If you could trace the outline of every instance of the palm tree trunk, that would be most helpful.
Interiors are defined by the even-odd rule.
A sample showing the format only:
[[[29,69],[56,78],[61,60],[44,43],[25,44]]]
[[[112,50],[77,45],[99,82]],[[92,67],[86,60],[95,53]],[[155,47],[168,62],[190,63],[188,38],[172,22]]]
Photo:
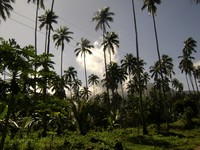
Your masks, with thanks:
[[[155,16],[156,15],[152,14],[153,21],[155,34],[156,43],[157,51],[159,62],[159,64],[161,69],[160,76],[161,74],[162,85],[162,89],[163,97],[165,97],[165,91],[164,84],[163,71],[162,73],[163,69],[163,66],[162,66],[160,53],[159,46],[158,38],[156,24],[155,20]],[[165,117],[169,118],[167,117],[168,115],[167,109],[165,106],[165,111],[167,116]],[[167,120],[167,130],[169,127],[168,126],[169,122],[168,118]]]
[[[197,79],[194,75],[195,84],[197,92],[198,94],[199,92],[199,90],[197,82]]]
[[[87,78],[87,74],[86,69],[87,71],[86,66],[86,62],[85,58],[86,56],[84,52],[84,62],[85,74],[86,87],[88,87]]]
[[[37,5],[36,12],[35,25],[35,54],[37,57],[37,34],[38,22],[38,18],[39,4],[39,0],[37,0],[37,4],[35,5]]]
[[[61,56],[61,77],[62,79],[62,74],[63,70],[62,72],[63,64],[63,53],[64,47],[62,45]]]
[[[189,92],[191,93],[191,92],[188,79],[187,74],[184,75],[186,75],[186,79]]]
[[[192,87],[194,93],[195,91],[194,85],[191,73],[189,73],[189,77]]]
[[[47,54],[47,43],[48,31],[48,27],[46,27],[46,31],[45,40],[45,54]]]
[[[50,29],[51,24],[52,23],[50,23],[48,31],[48,41],[47,50],[47,54],[49,54],[50,48],[50,43],[51,31],[51,27]],[[52,12],[53,12],[54,2],[54,0],[52,0],[51,11]],[[51,14],[52,14],[52,13],[51,12]]]
[[[105,69],[106,81],[107,79],[107,68],[106,55],[105,50],[103,50],[104,56],[104,61]],[[110,102],[109,93],[109,89],[107,85],[106,88],[108,97],[108,101],[109,113],[111,109],[110,108]],[[106,33],[106,29],[104,23],[103,26],[103,40],[104,42],[104,38]]]
[[[146,125],[144,117],[143,104],[142,92],[141,87],[141,78],[139,68],[139,51],[138,40],[137,25],[136,19],[135,8],[134,0],[132,0],[133,13],[134,21],[135,34],[136,38],[136,45],[137,61],[137,73],[139,80],[139,91],[140,103],[141,115],[141,119],[143,130],[143,135],[148,134],[148,132],[146,128]]]
[[[109,47],[109,51],[108,49],[109,53],[110,61],[111,64],[112,57],[111,59],[112,55],[111,57],[111,51]]]
[[[37,4],[35,5],[37,5],[36,12],[35,25],[35,56],[37,56],[37,34],[38,22],[38,18],[39,4],[39,0],[37,0]],[[34,68],[35,66],[34,70],[35,68],[34,72],[35,70],[34,77],[34,83],[35,81],[34,89],[34,93],[36,93],[36,85],[37,87],[36,82],[36,70],[37,72],[36,62]]]
[[[157,51],[159,62],[159,63],[161,70],[161,74],[160,72],[162,83],[165,83],[164,82],[164,80],[162,70],[163,67],[162,66],[160,53],[159,46],[157,31],[155,19],[155,15],[153,14],[152,16],[153,20],[155,35],[156,43]],[[164,96],[165,98],[165,95],[164,84],[162,84],[162,88]]]

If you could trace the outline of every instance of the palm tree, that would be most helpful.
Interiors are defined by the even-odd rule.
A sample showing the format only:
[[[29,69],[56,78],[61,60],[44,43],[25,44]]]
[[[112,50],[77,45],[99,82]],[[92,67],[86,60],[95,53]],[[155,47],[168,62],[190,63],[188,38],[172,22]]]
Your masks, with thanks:
[[[150,15],[152,15],[154,28],[156,43],[157,52],[159,63],[160,63],[160,67],[162,68],[161,59],[159,47],[159,45],[157,31],[155,18],[156,14],[157,8],[155,4],[161,5],[159,4],[161,4],[161,0],[143,0],[143,4],[142,9],[143,11],[146,7]],[[164,80],[162,72],[160,73],[161,77],[161,81],[164,82]],[[165,95],[164,87],[162,85],[163,94]]]
[[[183,90],[183,85],[178,79],[174,78],[172,81],[172,85],[173,89],[174,89],[179,92],[182,92]]]
[[[136,62],[136,58],[130,53],[128,54],[127,54],[123,57],[125,58],[121,60],[121,67],[124,68],[127,72],[129,76],[129,80],[131,80],[131,74],[135,72],[136,72],[136,67],[135,69],[136,64],[135,66]]]
[[[53,77],[54,77],[56,73],[54,71],[54,62],[50,58],[54,56],[51,54],[47,54],[43,53],[43,54],[37,56],[37,64],[36,64],[39,69],[38,71],[38,75],[37,79],[38,83],[38,87],[45,97],[47,93],[47,89],[48,89],[52,88],[48,85],[51,85],[51,79],[53,79]]]
[[[119,43],[118,36],[115,32],[107,32],[105,38],[104,36],[104,40],[102,44],[104,46],[103,50],[106,51],[107,48],[108,50],[108,52],[110,56],[110,63],[111,61],[111,51],[114,55],[114,46],[119,47]]]
[[[70,68],[69,66],[67,70],[64,70],[64,77],[66,84],[68,84],[70,87],[71,99],[72,97],[72,86],[74,81],[76,80],[77,76],[77,72],[74,67],[70,66]]]
[[[44,2],[44,0],[28,0],[27,2],[30,3],[32,1],[34,2],[32,3],[36,3],[37,8],[36,6],[36,11],[35,26],[35,53],[37,56],[37,34],[38,22],[38,18],[39,8],[45,9]]]
[[[56,41],[55,45],[57,48],[61,46],[61,74],[60,74],[62,78],[62,73],[63,57],[63,53],[65,44],[64,43],[65,41],[69,43],[72,38],[70,35],[71,34],[72,34],[74,33],[69,31],[69,30],[70,29],[64,26],[64,27],[61,26],[60,28],[56,30],[54,35],[53,36],[53,41]]]
[[[97,75],[93,74],[90,75],[88,80],[89,84],[92,84],[93,86],[93,90],[95,96],[95,90],[94,85],[97,85],[99,82],[99,77]]]
[[[95,46],[91,45],[89,40],[82,38],[81,39],[81,43],[77,43],[77,46],[81,46],[78,48],[76,48],[74,52],[76,53],[76,57],[77,56],[80,54],[81,54],[81,58],[83,54],[84,61],[85,75],[86,87],[88,87],[87,79],[86,64],[86,53],[89,53],[91,55],[92,54],[91,49],[92,48]]]
[[[86,100],[88,100],[89,96],[91,96],[91,91],[87,88],[89,87],[83,87],[83,88],[80,92],[81,99],[82,98]]]
[[[166,90],[170,90],[169,86],[169,82],[173,81],[172,80],[172,75],[176,74],[175,73],[173,70],[174,64],[173,66],[172,60],[173,62],[173,59],[167,55],[162,55],[162,61],[161,59],[162,63],[162,71],[161,69],[163,76],[164,74],[165,82],[166,80],[165,84],[166,82],[165,87],[166,89],[164,90],[168,89]]]
[[[65,99],[66,97],[65,88],[69,89],[69,88],[65,83],[64,79],[61,77],[57,75],[56,74],[54,78],[53,76],[52,84],[53,86],[51,90],[53,93],[54,91],[54,95],[59,98],[61,99]]]
[[[95,28],[96,31],[100,29],[103,31],[103,38],[106,33],[106,26],[108,26],[110,28],[109,22],[113,22],[113,18],[111,17],[115,14],[113,12],[109,12],[110,8],[109,7],[105,7],[105,8],[100,9],[95,13],[93,19],[92,17],[92,21],[96,21],[97,23],[96,27]]]
[[[5,21],[8,15],[9,18],[10,16],[10,11],[14,10],[13,9],[12,5],[11,7],[11,2],[13,2],[14,4],[15,0],[1,0],[0,3],[0,18],[1,18]]]
[[[124,82],[127,80],[127,74],[125,69],[121,67],[120,68],[118,76],[118,79],[121,86],[122,96],[123,100],[125,100],[124,96],[123,83]]]
[[[118,88],[118,84],[123,81],[125,77],[123,75],[123,80],[122,78],[122,74],[121,76],[122,72],[120,65],[119,67],[117,63],[112,62],[108,65],[107,74],[107,79],[106,77],[102,80],[103,84],[103,86],[105,86],[109,88],[110,88],[110,89],[112,93],[112,97],[114,97],[114,93],[116,89],[116,92]]]
[[[193,66],[193,62],[191,61],[195,58],[191,56],[193,52],[196,52],[195,47],[196,49],[196,41],[192,38],[191,37],[189,38],[185,41],[184,42],[184,47],[182,51],[182,56],[177,57],[180,58],[182,58],[181,62],[179,63],[179,67],[181,70],[183,74],[184,71],[186,76],[187,82],[188,83],[187,74],[188,76],[189,74],[189,78],[194,92],[194,86],[192,78]],[[188,88],[190,92],[189,84],[188,84]]]
[[[97,23],[96,27],[95,28],[96,31],[100,29],[103,31],[103,40],[104,42],[104,38],[106,33],[106,27],[110,28],[109,22],[113,22],[113,18],[111,17],[115,14],[112,12],[110,12],[110,8],[109,7],[105,7],[105,8],[100,9],[95,13],[93,19],[92,17],[92,21],[96,21]],[[105,50],[104,52],[104,59],[105,71],[107,77],[107,70],[106,55]],[[107,93],[109,96],[109,91],[107,87]]]
[[[46,13],[40,16],[39,17],[39,21],[41,22],[40,27],[39,25],[40,31],[45,25],[46,29],[45,44],[45,53],[48,54],[49,54],[49,48],[47,46],[47,42],[49,42],[51,41],[48,41],[48,37],[50,33],[49,34],[49,30],[53,30],[53,28],[52,23],[56,23],[57,25],[57,21],[55,20],[59,17],[56,15],[55,14],[55,13],[49,10],[48,10],[44,12]]]
[[[184,55],[191,56],[193,52],[197,53],[196,52],[195,48],[197,47],[197,42],[191,37],[190,37],[185,41],[184,42],[184,47],[182,51],[182,52]]]
[[[145,123],[144,119],[143,108],[142,91],[140,83],[141,83],[141,78],[139,70],[139,58],[140,60],[139,49],[138,36],[137,27],[137,23],[135,9],[135,5],[134,0],[132,0],[132,7],[133,13],[134,27],[135,31],[136,43],[136,47],[137,63],[137,73],[139,84],[139,92],[140,100],[141,114],[142,118],[141,116],[143,129],[143,134],[148,134]]]

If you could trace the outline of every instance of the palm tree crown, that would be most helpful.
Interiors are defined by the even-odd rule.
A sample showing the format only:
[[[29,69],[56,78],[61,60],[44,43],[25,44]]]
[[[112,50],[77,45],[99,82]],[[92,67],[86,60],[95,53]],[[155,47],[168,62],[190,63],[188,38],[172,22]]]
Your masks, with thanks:
[[[56,15],[55,14],[55,13],[49,10],[47,10],[44,15],[39,16],[39,21],[41,22],[40,27],[39,25],[40,30],[44,27],[46,27],[46,31],[45,44],[45,51],[48,55],[49,53],[49,49],[47,49],[47,42],[49,43],[51,41],[47,41],[47,36],[48,38],[49,33],[49,29],[52,30],[53,30],[53,28],[52,23],[53,23],[57,24],[57,20],[55,20],[59,17]]]
[[[55,30],[55,34],[53,36],[53,40],[56,41],[55,46],[58,48],[60,45],[62,48],[62,52],[64,49],[64,43],[66,40],[69,44],[70,40],[70,39],[74,39],[70,36],[69,35],[74,33],[69,31],[69,30],[70,29],[65,26],[61,26],[59,29]]]
[[[55,31],[56,32],[53,36],[53,41],[57,41],[55,43],[55,45],[57,48],[61,46],[61,78],[62,76],[62,69],[63,59],[64,43],[66,40],[69,44],[71,38],[73,37],[69,36],[69,34],[73,34],[74,33],[69,31],[69,30],[70,29],[64,26],[64,27],[61,26],[60,28]]]
[[[75,49],[76,56],[78,56],[80,54],[82,58],[82,55],[84,55],[84,61],[85,75],[86,87],[88,87],[87,80],[86,64],[86,59],[85,61],[86,55],[86,53],[89,53],[91,55],[92,54],[91,49],[91,48],[95,47],[94,46],[90,44],[90,41],[84,38],[81,38],[81,43],[77,43],[77,45],[81,46],[80,47]]]
[[[104,40],[102,44],[103,45],[104,45],[103,51],[104,50],[105,52],[107,48],[110,56],[110,63],[111,61],[111,51],[114,55],[114,46],[119,47],[119,43],[118,36],[115,32],[107,32],[106,37],[105,35]]]
[[[10,16],[10,11],[14,10],[13,9],[12,5],[11,7],[11,2],[15,2],[15,0],[0,0],[0,16],[5,22],[6,18],[6,14],[9,18]]]
[[[49,10],[47,10],[44,15],[39,16],[39,20],[41,23],[39,27],[41,30],[45,25],[48,30],[49,27],[52,31],[53,29],[52,23],[56,23],[57,25],[57,21],[55,20],[59,17],[56,15],[55,14],[55,13]]]
[[[108,26],[110,28],[109,22],[113,22],[113,18],[111,17],[115,14],[113,12],[109,12],[110,8],[108,7],[104,7],[106,8],[100,9],[95,13],[93,19],[92,17],[92,21],[96,21],[97,23],[96,27],[95,28],[96,31],[99,29],[103,30],[104,34],[106,31],[106,26]]]
[[[154,5],[156,4],[160,5],[161,4],[161,0],[143,0],[143,4],[142,9],[143,10],[147,8],[147,11],[152,15],[156,15],[157,7]]]

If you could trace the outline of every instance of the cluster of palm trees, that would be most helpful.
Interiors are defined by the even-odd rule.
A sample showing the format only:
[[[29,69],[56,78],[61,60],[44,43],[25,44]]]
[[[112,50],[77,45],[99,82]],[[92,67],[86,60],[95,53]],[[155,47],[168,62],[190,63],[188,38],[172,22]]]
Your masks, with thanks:
[[[101,94],[95,92],[95,85],[99,84],[100,79],[96,74],[87,75],[87,66],[86,64],[87,54],[91,55],[94,47],[89,40],[81,37],[81,41],[77,43],[77,47],[74,51],[76,56],[80,55],[84,59],[85,85],[82,89],[82,82],[78,79],[77,72],[71,65],[68,69],[63,71],[63,54],[65,47],[65,42],[69,43],[72,39],[73,32],[70,31],[68,27],[62,26],[58,29],[56,29],[52,37],[55,44],[56,48],[61,48],[61,61],[60,76],[54,71],[54,62],[50,59],[54,56],[50,52],[50,45],[51,31],[54,31],[53,27],[53,23],[57,23],[57,15],[53,11],[54,0],[52,0],[51,10],[46,10],[44,15],[38,16],[39,8],[44,8],[44,0],[28,0],[27,3],[32,2],[36,3],[35,40],[35,45],[21,48],[14,39],[7,41],[2,38],[0,40],[0,73],[4,74],[4,78],[0,78],[0,98],[3,102],[3,106],[8,106],[7,115],[5,116],[4,127],[0,149],[3,149],[5,141],[7,130],[10,118],[16,120],[15,110],[18,103],[16,101],[27,99],[36,106],[31,109],[37,110],[37,107],[41,107],[41,103],[48,104],[49,100],[51,96],[61,99],[68,99],[71,103],[71,109],[74,110],[73,114],[78,123],[81,133],[85,133],[86,127],[84,123],[89,115],[86,109],[92,105],[87,105],[89,98],[98,100],[101,99],[101,101],[97,101],[100,110],[104,109],[101,107],[107,107],[106,111],[108,116],[115,120],[118,110],[129,108],[129,103],[133,97],[139,97],[139,110],[141,117],[141,124],[143,128],[143,134],[147,134],[146,124],[146,120],[144,108],[149,108],[144,105],[147,96],[152,100],[159,99],[159,106],[164,105],[164,115],[168,117],[171,112],[170,106],[163,104],[168,104],[167,97],[173,98],[173,92],[171,92],[171,87],[174,91],[183,92],[183,84],[174,77],[173,64],[172,58],[167,55],[161,55],[159,47],[158,34],[156,28],[156,5],[160,4],[161,0],[143,0],[142,10],[147,8],[148,12],[152,15],[155,34],[156,47],[158,58],[154,65],[150,67],[150,71],[151,77],[144,68],[146,63],[140,58],[139,51],[140,51],[138,38],[137,23],[134,0],[132,0],[134,28],[136,37],[135,41],[136,49],[136,57],[131,54],[126,54],[119,64],[112,61],[112,55],[119,46],[119,40],[118,35],[114,32],[109,32],[106,28],[111,28],[110,23],[114,21],[113,17],[114,13],[110,11],[110,7],[105,7],[97,11],[91,21],[96,21],[95,31],[102,30],[102,42],[104,57],[105,73],[101,82],[107,91]],[[196,41],[190,37],[184,43],[184,47],[182,51],[182,56],[178,56],[181,59],[179,67],[183,73],[185,73],[188,85],[188,89],[191,91],[189,84],[189,79],[192,86],[192,90],[198,92],[198,82],[200,78],[200,67],[194,67],[192,54],[196,51]],[[37,54],[37,39],[38,19],[40,23],[39,28],[45,27],[46,30],[44,54]],[[13,9],[11,5],[15,0],[2,0],[0,3],[0,16],[4,21]],[[47,127],[47,114],[40,109],[41,119],[43,122],[44,136],[46,135]],[[148,89],[148,84],[151,78],[154,80],[154,87],[150,95]],[[37,113],[23,109],[22,116],[31,115]],[[92,93],[89,89],[88,83],[93,86],[93,98],[91,98]],[[128,97],[124,93],[124,89],[127,89]],[[109,55],[109,63],[107,60],[107,52]],[[69,90],[68,96],[65,95],[67,90]],[[71,112],[65,116],[72,116]],[[121,87],[121,96],[118,92]],[[56,108],[57,111],[64,111],[62,110]],[[199,4],[199,0],[194,1]],[[158,93],[153,96],[153,92]],[[120,105],[122,100],[124,105]],[[196,90],[194,85],[195,80]],[[38,98],[42,101],[37,101]],[[94,116],[98,118],[100,116]],[[93,119],[93,123],[95,119],[91,117]]]

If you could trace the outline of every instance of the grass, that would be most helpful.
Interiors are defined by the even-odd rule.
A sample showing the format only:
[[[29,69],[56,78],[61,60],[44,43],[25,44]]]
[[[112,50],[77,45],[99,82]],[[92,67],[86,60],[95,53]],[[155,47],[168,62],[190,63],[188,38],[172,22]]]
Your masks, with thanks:
[[[114,149],[116,143],[122,143],[124,150],[166,150],[191,150],[200,145],[200,127],[198,126],[191,130],[184,130],[183,125],[181,121],[171,124],[170,132],[161,134],[156,134],[151,126],[150,135],[142,135],[140,130],[138,134],[137,129],[133,128],[119,129],[115,129],[111,131],[106,131],[100,132],[90,131],[87,135],[83,136],[76,132],[67,132],[64,136],[60,137],[54,136],[53,139],[51,135],[45,138],[37,138],[37,133],[31,136],[25,136],[21,139],[19,135],[12,139],[8,137],[6,141],[6,145],[5,150],[36,150],[34,149],[41,150],[66,150],[64,149],[73,150],[84,150],[88,149],[99,150],[110,150]]]

